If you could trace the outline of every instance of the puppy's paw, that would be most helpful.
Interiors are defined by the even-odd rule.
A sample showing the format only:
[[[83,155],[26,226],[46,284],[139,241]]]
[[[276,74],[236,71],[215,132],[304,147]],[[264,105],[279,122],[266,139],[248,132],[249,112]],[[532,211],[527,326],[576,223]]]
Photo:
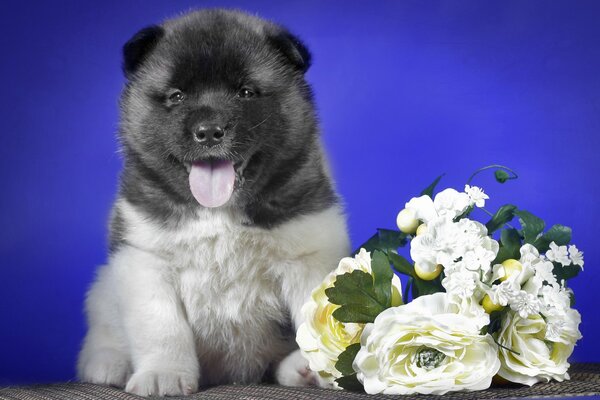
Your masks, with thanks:
[[[78,373],[80,381],[97,384],[115,386],[120,388],[124,387],[131,372],[131,366],[127,356],[120,352],[113,349],[101,349],[90,354],[85,355],[80,359],[78,367]]]
[[[278,366],[276,373],[276,379],[279,384],[286,386],[294,386],[298,387],[303,386],[317,386],[325,388],[333,388],[333,385],[322,378],[315,372],[311,371],[309,368],[308,361],[303,358],[299,350],[296,350],[285,358]]]
[[[197,392],[199,379],[198,375],[193,373],[187,373],[179,371],[163,370],[149,370],[144,371],[139,371],[133,374],[127,383],[124,391],[141,396],[164,396],[187,395]]]

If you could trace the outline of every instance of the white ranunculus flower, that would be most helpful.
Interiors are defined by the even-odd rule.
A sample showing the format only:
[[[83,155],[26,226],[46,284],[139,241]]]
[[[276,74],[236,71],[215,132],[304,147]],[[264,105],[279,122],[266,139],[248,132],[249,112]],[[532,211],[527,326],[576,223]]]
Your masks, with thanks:
[[[571,313],[566,319],[570,321],[570,327],[554,325],[549,327],[544,319],[540,314],[534,314],[524,319],[517,312],[508,312],[502,323],[502,328],[498,335],[498,342],[504,347],[499,349],[499,355],[502,366],[497,374],[508,381],[529,385],[539,382],[554,379],[558,381],[569,379],[568,370],[569,366],[568,359],[572,352],[576,341],[581,337],[576,326],[579,324],[578,313],[573,310],[575,314]],[[553,331],[548,337],[547,333],[549,328]]]
[[[324,379],[338,387],[333,381],[343,375],[334,367],[340,354],[351,344],[359,342],[364,324],[338,322],[332,315],[339,306],[329,302],[325,293],[326,289],[333,286],[337,276],[357,270],[371,273],[371,258],[369,253],[362,248],[354,258],[348,257],[341,260],[336,270],[329,274],[324,280],[321,285],[314,289],[310,297],[301,310],[304,317],[304,321],[297,330],[296,340],[304,357],[308,360],[310,369],[316,372]],[[401,305],[401,284],[399,278],[394,275],[392,282],[392,306]]]
[[[469,391],[486,389],[490,386],[491,380],[501,366],[497,356],[498,348],[490,335],[481,335],[480,330],[489,320],[465,315],[459,305],[446,293],[437,293],[432,295],[422,296],[403,306],[387,309],[378,316],[373,324],[367,324],[361,337],[361,348],[356,357],[353,366],[367,393],[404,394],[420,393],[440,395],[450,391],[465,390]]]

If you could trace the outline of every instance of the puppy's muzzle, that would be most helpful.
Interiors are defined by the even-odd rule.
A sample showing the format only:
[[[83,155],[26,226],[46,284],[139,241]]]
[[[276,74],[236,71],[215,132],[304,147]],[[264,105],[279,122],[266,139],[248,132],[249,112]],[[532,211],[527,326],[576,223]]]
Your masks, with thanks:
[[[195,141],[208,147],[211,147],[220,144],[225,136],[225,131],[220,125],[216,124],[199,124],[194,127],[192,134]]]

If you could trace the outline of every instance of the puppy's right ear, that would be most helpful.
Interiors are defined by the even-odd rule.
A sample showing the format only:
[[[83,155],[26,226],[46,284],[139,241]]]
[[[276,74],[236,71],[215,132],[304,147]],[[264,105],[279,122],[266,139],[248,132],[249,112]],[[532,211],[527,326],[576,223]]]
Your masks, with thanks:
[[[145,28],[136,33],[123,47],[123,70],[127,79],[130,79],[157,44],[160,39],[164,36],[164,28],[154,25]]]

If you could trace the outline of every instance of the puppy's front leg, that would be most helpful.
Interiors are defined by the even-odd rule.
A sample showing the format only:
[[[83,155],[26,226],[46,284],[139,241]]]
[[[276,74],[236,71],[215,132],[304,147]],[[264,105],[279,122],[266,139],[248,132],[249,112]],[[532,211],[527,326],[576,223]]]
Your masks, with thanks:
[[[326,253],[322,254],[318,253],[302,262],[288,267],[282,280],[283,294],[290,310],[295,329],[304,321],[301,312],[301,308],[308,298],[312,290],[319,285],[327,274],[334,269],[337,261],[342,257]],[[299,350],[295,350],[280,363],[276,370],[276,380],[283,386],[310,386],[314,385],[326,388],[333,387],[331,383],[319,376],[319,374],[309,369],[308,361],[304,359]]]
[[[191,328],[186,319],[184,310],[175,290],[174,279],[177,275],[167,261],[154,254],[132,247],[125,247],[116,254],[113,260],[116,270],[125,329],[131,350],[134,371],[126,386],[125,391],[143,396],[154,395],[173,395],[188,394],[197,391],[200,372]]]

